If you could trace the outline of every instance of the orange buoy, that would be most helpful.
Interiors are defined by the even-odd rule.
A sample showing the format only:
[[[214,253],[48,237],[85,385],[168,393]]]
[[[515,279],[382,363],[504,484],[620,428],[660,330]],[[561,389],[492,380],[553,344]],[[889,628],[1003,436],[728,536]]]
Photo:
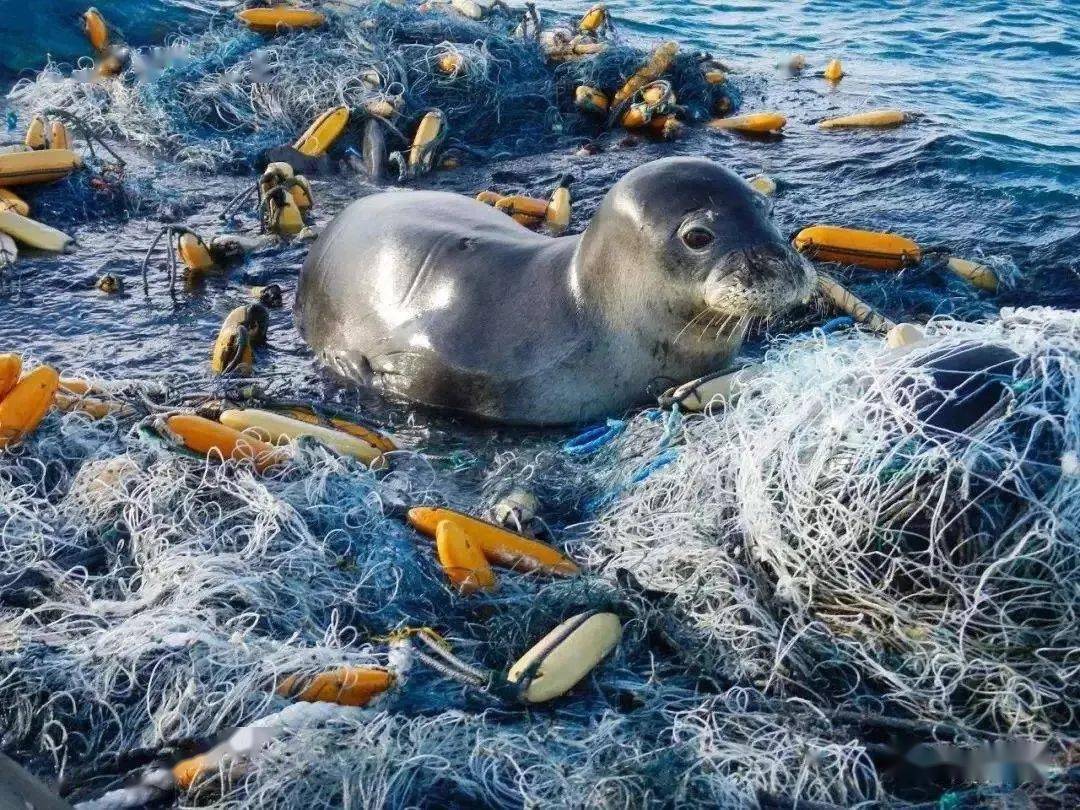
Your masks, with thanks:
[[[826,79],[832,82],[838,82],[845,74],[841,63],[839,59],[832,59],[827,65],[823,74]]]
[[[386,669],[358,667],[341,667],[311,676],[292,675],[284,679],[275,691],[280,696],[303,702],[324,702],[357,707],[365,706],[377,695],[383,693],[395,683],[395,676]]]
[[[167,419],[167,428],[180,439],[183,445],[194,452],[208,457],[213,454],[225,459],[239,460],[252,459],[256,469],[261,472],[285,460],[285,455],[278,449],[252,436],[247,435],[214,421],[192,414],[176,414]]]
[[[21,356],[13,353],[0,354],[0,402],[13,389],[18,382],[21,374],[22,367]]]
[[[53,404],[59,382],[59,376],[55,369],[48,366],[39,366],[21,378],[0,403],[0,450],[16,444],[35,430]]]
[[[921,258],[921,249],[914,241],[896,234],[861,230],[825,225],[814,225],[800,231],[793,240],[794,248],[816,260],[837,262],[875,270],[898,270],[918,262]]]
[[[472,542],[479,544],[485,556],[491,563],[524,571],[534,571],[562,575],[575,575],[581,571],[576,564],[552,547],[482,520],[446,508],[426,507],[414,507],[408,511],[407,518],[410,524],[419,531],[431,537],[435,537],[439,523],[443,521],[451,521],[465,531]]]
[[[106,50],[109,44],[108,26],[102,14],[94,7],[90,7],[83,15],[83,28],[88,40],[95,51],[102,52]]]
[[[495,578],[487,559],[479,545],[473,543],[466,532],[455,521],[443,520],[438,523],[435,534],[437,554],[440,564],[450,581],[463,596],[494,587]]]
[[[271,34],[292,29],[308,29],[322,26],[326,21],[325,16],[317,11],[305,8],[286,6],[270,6],[272,7],[246,9],[236,15],[238,19],[254,31],[265,34]]]
[[[546,216],[549,204],[547,200],[519,195],[513,195],[502,198],[495,203],[495,208],[510,215],[519,214],[535,219],[542,219]]]

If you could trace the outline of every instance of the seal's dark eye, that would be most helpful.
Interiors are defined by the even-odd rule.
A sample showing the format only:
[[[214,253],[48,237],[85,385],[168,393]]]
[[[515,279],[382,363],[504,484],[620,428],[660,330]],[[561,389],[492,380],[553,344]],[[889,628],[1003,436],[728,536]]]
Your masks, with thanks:
[[[687,229],[681,234],[681,238],[688,248],[695,250],[700,250],[706,248],[714,241],[715,237],[713,233],[704,227],[695,226]]]

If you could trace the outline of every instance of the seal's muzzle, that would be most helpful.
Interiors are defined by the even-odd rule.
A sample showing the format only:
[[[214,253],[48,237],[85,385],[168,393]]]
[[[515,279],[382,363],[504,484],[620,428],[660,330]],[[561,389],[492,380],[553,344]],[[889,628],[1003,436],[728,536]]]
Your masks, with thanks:
[[[710,308],[732,315],[767,316],[778,314],[807,299],[817,277],[812,265],[797,253],[781,245],[762,245],[746,249],[734,250],[724,255],[706,281],[706,302]]]

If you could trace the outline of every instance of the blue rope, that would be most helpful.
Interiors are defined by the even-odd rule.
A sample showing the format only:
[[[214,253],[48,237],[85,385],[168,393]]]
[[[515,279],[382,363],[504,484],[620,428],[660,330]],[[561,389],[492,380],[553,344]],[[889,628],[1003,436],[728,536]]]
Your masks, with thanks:
[[[852,326],[855,320],[849,316],[841,316],[831,319],[818,328],[825,334],[830,334]]]
[[[588,429],[583,433],[567,441],[562,448],[565,453],[576,456],[584,456],[595,452],[618,436],[625,430],[627,424],[624,420],[608,419],[606,424]]]

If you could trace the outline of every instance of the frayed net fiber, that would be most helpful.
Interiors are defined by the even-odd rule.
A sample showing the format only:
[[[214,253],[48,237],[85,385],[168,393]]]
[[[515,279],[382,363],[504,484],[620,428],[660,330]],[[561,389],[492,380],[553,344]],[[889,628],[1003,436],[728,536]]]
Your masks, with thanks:
[[[912,379],[929,386],[920,364],[929,347],[889,356],[878,339],[856,333],[789,340],[775,347],[737,405],[705,415],[638,414],[619,437],[585,460],[565,456],[554,442],[496,454],[495,465],[561,502],[601,504],[589,522],[556,530],[554,540],[587,568],[583,577],[556,580],[501,572],[497,591],[465,598],[452,591],[433,560],[432,545],[397,518],[401,504],[446,503],[477,513],[494,492],[490,480],[469,500],[457,471],[402,450],[389,471],[373,471],[311,443],[298,446],[296,459],[261,477],[248,464],[203,462],[146,442],[130,421],[52,413],[29,441],[0,457],[0,722],[3,749],[62,787],[72,803],[95,802],[137,780],[139,769],[203,751],[237,727],[278,729],[238,771],[174,801],[232,808],[457,806],[750,807],[802,800],[844,806],[889,799],[894,789],[877,765],[883,739],[864,723],[866,716],[896,720],[925,742],[946,726],[954,739],[974,741],[1008,731],[1065,746],[1074,736],[1080,632],[1076,620],[1080,317],[1035,309],[1007,311],[993,324],[930,323],[927,330],[934,351],[975,341],[1007,347],[1020,357],[1004,403],[958,436],[934,433],[911,417]],[[617,611],[625,632],[615,653],[569,695],[541,707],[526,707],[444,677],[387,635],[406,627],[435,627],[465,662],[502,671],[558,622],[588,608]],[[365,709],[299,704],[274,693],[284,677],[345,666],[391,667],[398,684]]]
[[[654,620],[662,624],[686,662],[722,680],[753,683],[771,694],[801,696],[835,708],[869,708],[921,720],[1048,738],[1077,732],[1080,582],[1080,318],[1075,313],[1036,309],[1003,311],[1001,320],[986,325],[939,321],[928,325],[928,341],[903,354],[888,353],[882,341],[860,335],[792,339],[767,355],[763,368],[734,407],[684,418],[673,441],[670,421],[637,417],[595,470],[602,487],[621,493],[574,547],[580,559],[613,579],[628,570],[652,596]],[[914,397],[935,385],[921,364],[928,356],[974,343],[1008,347],[1020,356],[1016,366],[1025,372],[1005,381],[1005,402],[963,433],[935,433],[914,416]],[[639,484],[631,484],[644,465],[674,447],[677,455]]]

